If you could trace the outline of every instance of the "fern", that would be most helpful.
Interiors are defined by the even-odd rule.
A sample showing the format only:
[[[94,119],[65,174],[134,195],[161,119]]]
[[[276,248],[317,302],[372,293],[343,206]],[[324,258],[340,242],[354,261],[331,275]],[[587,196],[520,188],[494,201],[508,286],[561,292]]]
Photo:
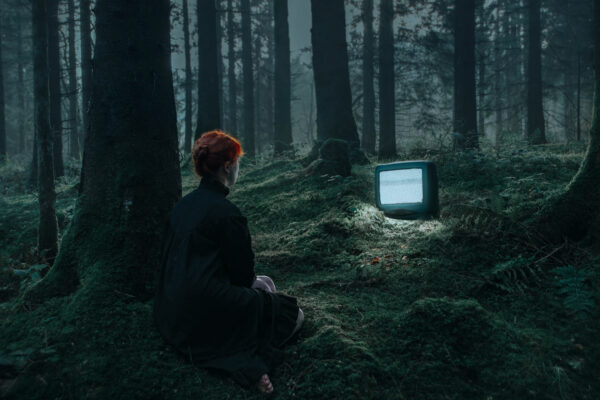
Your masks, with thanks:
[[[523,292],[526,288],[540,280],[538,276],[539,268],[533,262],[533,257],[518,257],[495,265],[488,279],[489,283],[496,287],[510,293],[517,292]]]
[[[590,276],[590,272],[584,268],[575,269],[572,265],[562,267],[554,268],[551,272],[555,273],[559,279],[556,283],[559,293],[564,296],[563,303],[568,313],[577,317],[585,318],[591,313],[595,305],[593,297],[593,293],[588,284],[588,279]]]

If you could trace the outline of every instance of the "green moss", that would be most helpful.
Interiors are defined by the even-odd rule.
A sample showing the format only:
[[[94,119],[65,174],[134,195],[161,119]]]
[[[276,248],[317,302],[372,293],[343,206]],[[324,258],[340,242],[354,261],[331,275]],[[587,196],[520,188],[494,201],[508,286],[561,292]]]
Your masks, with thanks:
[[[387,219],[374,207],[373,174],[375,165],[354,166],[352,177],[305,176],[298,160],[243,159],[239,179],[229,197],[248,218],[256,257],[256,272],[272,276],[279,290],[297,297],[306,317],[304,328],[286,349],[286,361],[270,376],[281,399],[531,399],[597,398],[600,348],[596,340],[599,317],[597,309],[587,320],[573,320],[564,309],[552,275],[545,272],[563,263],[591,269],[594,260],[586,250],[568,244],[559,249],[527,241],[528,229],[520,220],[567,184],[577,169],[582,149],[562,146],[540,146],[525,151],[507,150],[497,154],[443,154],[431,156],[439,168],[441,219],[430,221],[403,221]],[[162,342],[152,323],[152,302],[140,302],[128,294],[118,272],[125,260],[109,255],[100,259],[78,259],[82,282],[75,294],[50,300],[31,310],[18,298],[0,305],[0,359],[7,360],[14,372],[1,376],[0,397],[37,399],[60,398],[97,399],[226,399],[262,398],[258,393],[246,391],[219,374],[195,368]],[[0,233],[2,263],[19,269],[35,263],[27,251],[35,242],[37,207],[34,194],[20,189],[1,197]],[[497,264],[523,259],[532,261],[540,271],[540,280],[525,284],[523,291],[508,292],[493,284],[488,276]],[[86,254],[84,246],[116,238],[113,227],[100,224],[81,228],[75,251]],[[66,182],[59,191],[58,212],[65,224],[78,216],[73,214],[76,196],[73,182]],[[197,187],[198,178],[183,168],[183,195]],[[598,276],[594,276],[589,286],[598,295]]]

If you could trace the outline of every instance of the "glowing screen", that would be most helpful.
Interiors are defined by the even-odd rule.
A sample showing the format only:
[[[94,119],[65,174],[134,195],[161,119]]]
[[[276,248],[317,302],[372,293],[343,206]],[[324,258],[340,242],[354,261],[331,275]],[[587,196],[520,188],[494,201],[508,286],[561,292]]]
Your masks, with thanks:
[[[379,177],[379,186],[380,200],[382,205],[388,204],[411,203],[423,203],[423,197],[422,169],[416,168],[414,169],[405,169],[385,171],[381,171]]]

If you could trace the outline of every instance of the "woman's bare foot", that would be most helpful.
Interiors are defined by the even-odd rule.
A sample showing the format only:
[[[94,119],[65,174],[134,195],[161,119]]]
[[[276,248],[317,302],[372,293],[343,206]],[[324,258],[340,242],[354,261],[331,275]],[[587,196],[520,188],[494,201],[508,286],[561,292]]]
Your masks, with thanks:
[[[269,394],[273,392],[273,386],[267,374],[264,374],[259,380],[258,385],[257,385],[259,390],[264,394]]]

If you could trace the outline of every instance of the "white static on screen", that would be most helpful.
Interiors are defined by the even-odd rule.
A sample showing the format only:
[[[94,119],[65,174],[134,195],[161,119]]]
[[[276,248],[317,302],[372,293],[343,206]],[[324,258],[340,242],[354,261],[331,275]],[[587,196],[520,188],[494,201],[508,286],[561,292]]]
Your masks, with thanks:
[[[405,169],[386,171],[380,172],[379,179],[379,188],[381,204],[421,203],[423,202],[423,192],[422,169],[416,168],[414,169]]]

